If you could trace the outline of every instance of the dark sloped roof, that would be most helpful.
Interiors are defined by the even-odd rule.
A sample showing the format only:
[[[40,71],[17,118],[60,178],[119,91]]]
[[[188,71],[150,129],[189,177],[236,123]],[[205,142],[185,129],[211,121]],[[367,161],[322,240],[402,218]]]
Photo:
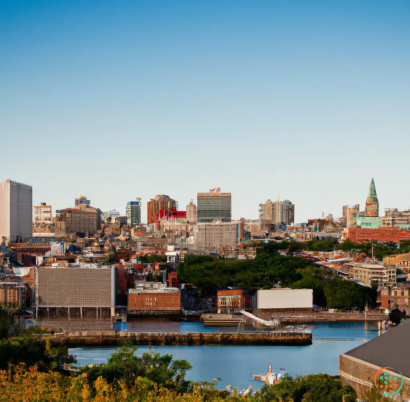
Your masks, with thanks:
[[[410,333],[410,319],[404,323],[397,326],[380,336],[346,353],[346,355],[362,360],[380,367],[390,367],[394,369],[393,372],[399,370],[405,376],[410,378],[410,349],[409,345]]]

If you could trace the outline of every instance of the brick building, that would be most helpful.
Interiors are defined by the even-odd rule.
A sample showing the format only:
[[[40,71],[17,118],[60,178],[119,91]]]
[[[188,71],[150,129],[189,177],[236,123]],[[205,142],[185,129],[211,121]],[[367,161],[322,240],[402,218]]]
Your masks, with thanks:
[[[382,288],[379,292],[379,300],[381,304],[381,307],[387,309],[392,310],[396,308],[396,305],[402,311],[409,312],[409,306],[410,286],[398,286],[400,287],[386,288]]]
[[[180,288],[180,282],[177,276],[177,272],[170,272],[168,275],[168,277],[169,287],[178,288]]]
[[[101,210],[91,207],[86,207],[78,206],[75,208],[69,208],[59,211],[56,224],[57,228],[56,234],[73,234],[89,236],[95,234],[101,227]]]
[[[163,314],[176,313],[180,313],[181,309],[180,302],[181,299],[179,290],[174,288],[164,288],[160,289],[129,289],[128,300],[128,314],[133,314],[156,313]]]
[[[252,303],[251,299],[249,295],[244,295],[242,289],[225,289],[217,291],[217,305],[218,313],[231,313],[240,311],[244,309],[248,309],[252,308]]]
[[[17,282],[0,282],[0,306],[26,306],[26,301],[27,291],[26,293],[27,288],[25,284]]]
[[[410,240],[410,231],[405,229],[400,230],[396,228],[385,227],[381,227],[376,229],[346,228],[343,232],[343,239],[349,239],[354,242],[360,243],[365,242],[369,242],[373,240],[383,242],[383,243],[388,242],[400,243],[400,241],[406,240]]]

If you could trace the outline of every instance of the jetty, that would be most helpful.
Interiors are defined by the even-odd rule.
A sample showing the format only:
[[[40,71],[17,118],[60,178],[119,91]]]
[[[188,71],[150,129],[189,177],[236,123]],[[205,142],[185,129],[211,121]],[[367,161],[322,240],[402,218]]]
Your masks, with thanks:
[[[312,335],[310,331],[290,332],[285,331],[228,333],[185,333],[181,332],[171,333],[158,333],[102,331],[64,331],[63,333],[48,337],[53,346],[83,347],[88,346],[115,346],[123,343],[130,342],[136,345],[228,345],[246,345],[283,346],[303,346],[312,344]]]

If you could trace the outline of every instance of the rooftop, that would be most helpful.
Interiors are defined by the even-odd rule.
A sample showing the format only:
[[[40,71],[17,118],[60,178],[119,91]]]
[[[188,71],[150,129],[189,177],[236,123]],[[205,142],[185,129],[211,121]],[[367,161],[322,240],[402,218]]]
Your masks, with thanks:
[[[408,340],[410,336],[410,321],[407,321],[392,329],[380,336],[346,353],[347,356],[350,356],[381,367],[387,367],[392,368],[392,371],[399,373],[399,369],[404,376],[410,378],[410,361],[406,352],[408,349]]]

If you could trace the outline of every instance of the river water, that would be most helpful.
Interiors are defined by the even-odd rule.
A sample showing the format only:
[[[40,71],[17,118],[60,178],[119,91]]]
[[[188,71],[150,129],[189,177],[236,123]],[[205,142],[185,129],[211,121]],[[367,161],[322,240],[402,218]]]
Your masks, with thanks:
[[[308,346],[158,346],[152,347],[153,351],[163,354],[171,354],[176,359],[186,359],[193,368],[188,371],[187,379],[194,381],[211,381],[215,378],[221,378],[218,388],[223,389],[229,384],[243,390],[252,384],[255,389],[261,388],[263,383],[253,381],[253,374],[266,374],[271,363],[273,372],[280,372],[281,367],[292,376],[322,373],[337,375],[339,355],[359,346],[365,342],[378,336],[377,323],[349,322],[338,323],[313,323],[316,327],[313,331],[313,344]],[[177,330],[184,332],[211,332],[226,331],[226,328],[204,328],[202,323],[171,323],[161,324],[150,322],[127,325],[129,330],[139,330],[145,332],[149,330],[157,332],[173,332]],[[71,348],[69,353],[76,356],[79,366],[94,364],[105,363],[110,355],[115,351],[114,347],[89,347],[85,348]],[[139,355],[149,350],[149,346],[139,346],[136,353]]]

